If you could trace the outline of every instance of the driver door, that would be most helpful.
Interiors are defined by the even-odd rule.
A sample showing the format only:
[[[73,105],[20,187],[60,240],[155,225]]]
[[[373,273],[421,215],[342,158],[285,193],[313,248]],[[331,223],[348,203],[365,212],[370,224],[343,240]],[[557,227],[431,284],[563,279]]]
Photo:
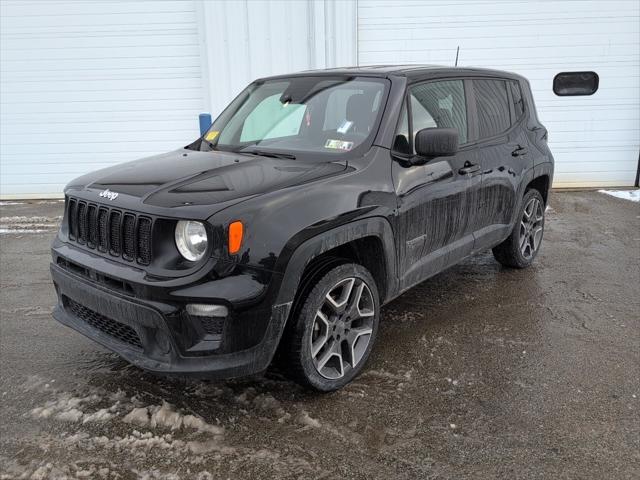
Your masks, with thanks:
[[[456,79],[425,82],[409,87],[400,120],[393,151],[392,173],[398,204],[396,216],[395,234],[398,257],[401,288],[404,290],[443,270],[471,253],[473,249],[474,212],[481,180],[479,157],[468,146],[467,98],[465,81]],[[454,156],[433,158],[421,165],[411,165],[406,161],[415,155],[414,141],[416,133],[422,128],[454,128],[458,129],[460,149]]]

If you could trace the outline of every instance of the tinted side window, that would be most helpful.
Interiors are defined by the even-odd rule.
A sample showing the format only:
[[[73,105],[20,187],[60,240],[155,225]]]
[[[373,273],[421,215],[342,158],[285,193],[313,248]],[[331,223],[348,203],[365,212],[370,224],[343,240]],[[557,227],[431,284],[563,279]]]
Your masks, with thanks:
[[[459,135],[459,144],[467,143],[467,119],[463,80],[452,80],[447,81],[430,82],[414,86],[410,90],[410,100],[412,127],[412,139],[415,139],[415,134],[420,130],[426,128],[457,128]]]
[[[473,80],[476,100],[478,119],[479,137],[484,138],[491,137],[507,130],[510,126],[510,114],[506,86],[506,82],[502,80]]]
[[[515,120],[511,123],[516,123],[520,119],[524,113],[524,102],[520,86],[518,82],[509,82],[511,90],[513,105],[514,103]]]

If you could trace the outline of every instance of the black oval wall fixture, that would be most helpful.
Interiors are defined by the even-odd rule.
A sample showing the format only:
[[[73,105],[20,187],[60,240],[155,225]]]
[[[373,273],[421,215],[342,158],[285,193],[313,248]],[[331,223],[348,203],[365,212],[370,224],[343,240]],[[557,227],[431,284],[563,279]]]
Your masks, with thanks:
[[[599,82],[599,78],[598,74],[592,71],[581,71],[579,72],[563,72],[559,73],[554,77],[553,84],[553,90],[556,95],[561,96],[571,96],[592,95],[598,90]]]

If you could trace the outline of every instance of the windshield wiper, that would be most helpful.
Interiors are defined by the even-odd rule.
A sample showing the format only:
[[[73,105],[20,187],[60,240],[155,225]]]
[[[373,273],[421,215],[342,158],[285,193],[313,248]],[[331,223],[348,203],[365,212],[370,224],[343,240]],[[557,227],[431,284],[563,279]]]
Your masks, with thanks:
[[[294,155],[285,153],[269,152],[261,150],[254,149],[250,150],[243,150],[238,153],[243,153],[262,156],[273,158],[282,158],[294,160],[297,158]]]

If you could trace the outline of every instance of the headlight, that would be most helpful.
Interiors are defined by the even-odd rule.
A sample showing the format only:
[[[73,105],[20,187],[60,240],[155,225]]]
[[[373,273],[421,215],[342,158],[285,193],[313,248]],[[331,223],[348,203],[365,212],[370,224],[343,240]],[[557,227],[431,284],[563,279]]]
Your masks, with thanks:
[[[175,233],[175,240],[178,250],[183,257],[190,261],[198,261],[203,257],[206,251],[208,242],[206,230],[204,226],[201,222],[191,221],[179,221],[176,226]]]

